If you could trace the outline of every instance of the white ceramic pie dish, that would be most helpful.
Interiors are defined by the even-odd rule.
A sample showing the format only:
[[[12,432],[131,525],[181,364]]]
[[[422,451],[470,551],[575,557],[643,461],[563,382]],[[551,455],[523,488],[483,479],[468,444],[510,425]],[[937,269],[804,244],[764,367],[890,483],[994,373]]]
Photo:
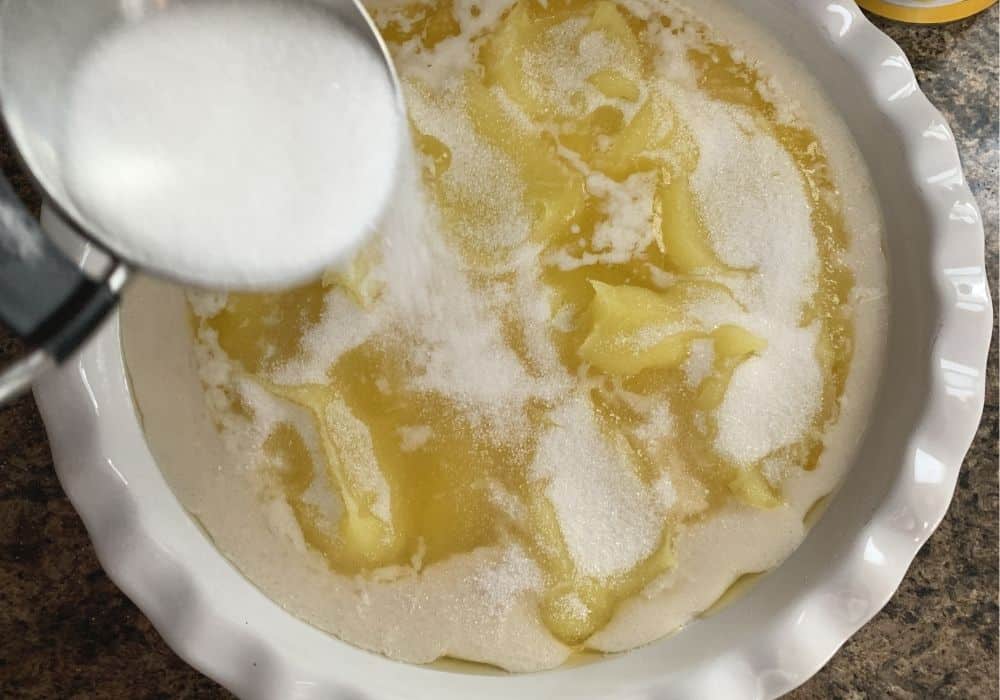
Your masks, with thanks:
[[[918,550],[945,514],[960,467],[980,419],[992,315],[983,258],[984,237],[978,209],[966,185],[949,127],[921,93],[902,51],[863,17],[852,1],[733,0],[809,69],[845,118],[870,170],[886,223],[885,250],[890,272],[890,323],[886,362],[871,420],[850,473],[827,512],[794,555],[731,606],[647,647],[589,664],[522,676],[465,674],[396,663],[338,641],[286,613],[249,583],[215,548],[174,497],[149,453],[130,397],[115,316],[75,358],[35,388],[59,476],[90,533],[103,566],[115,582],[146,613],[175,652],[243,698],[546,698],[563,697],[686,698],[690,697],[767,698],[782,694],[806,680],[891,597]]]

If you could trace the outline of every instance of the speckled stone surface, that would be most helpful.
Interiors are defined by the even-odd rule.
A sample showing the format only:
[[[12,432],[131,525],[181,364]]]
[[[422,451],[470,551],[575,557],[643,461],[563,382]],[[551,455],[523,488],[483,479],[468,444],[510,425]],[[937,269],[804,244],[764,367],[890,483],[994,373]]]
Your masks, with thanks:
[[[0,409],[0,698],[228,698],[228,693],[181,662],[166,646],[144,616],[110,582],[100,568],[83,527],[54,476],[44,429],[30,397]],[[987,405],[980,431],[962,469],[954,502],[943,523],[920,554],[895,597],[881,613],[844,646],[819,674],[789,696],[798,700],[838,698],[997,698],[998,487],[997,482],[998,409],[996,336],[989,369]],[[983,212],[993,299],[997,304],[998,166],[998,12],[996,7],[981,16],[945,27],[910,27],[881,21],[879,25],[899,43],[911,59],[924,90],[947,117],[959,141],[967,176]],[[0,144],[0,164],[30,196],[6,147]],[[18,352],[17,344],[0,335],[0,360]]]

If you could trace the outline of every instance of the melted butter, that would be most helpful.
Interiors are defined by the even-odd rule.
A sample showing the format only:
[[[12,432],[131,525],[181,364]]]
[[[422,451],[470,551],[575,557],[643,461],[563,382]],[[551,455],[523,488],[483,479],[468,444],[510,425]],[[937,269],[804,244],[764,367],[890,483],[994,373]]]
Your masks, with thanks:
[[[411,388],[405,339],[379,338],[346,353],[329,368],[327,384],[275,387],[268,373],[299,355],[304,333],[318,321],[331,285],[347,289],[362,308],[372,299],[364,283],[371,261],[294,291],[273,295],[232,295],[222,312],[200,322],[215,334],[222,350],[252,379],[311,416],[314,435],[304,435],[289,421],[274,426],[264,445],[276,488],[290,506],[305,539],[338,573],[365,574],[393,565],[420,568],[481,546],[519,542],[545,576],[538,614],[555,636],[570,645],[582,645],[611,618],[617,605],[673,566],[672,537],[678,526],[706,517],[732,497],[762,508],[781,503],[780,489],[763,478],[758,467],[741,470],[714,451],[714,408],[720,405],[733,372],[767,342],[738,327],[702,328],[685,316],[683,300],[692,295],[731,294],[725,286],[706,281],[706,276],[748,273],[726,268],[713,253],[689,179],[698,159],[697,148],[668,101],[651,89],[654,47],[644,40],[645,23],[606,2],[551,0],[547,3],[519,2],[482,41],[474,69],[464,76],[462,106],[477,135],[508,158],[530,220],[530,244],[540,246],[543,261],[558,250],[596,261],[567,268],[545,263],[540,279],[552,293],[553,317],[562,314],[572,322],[549,333],[564,372],[585,382],[602,431],[626,453],[640,480],[649,487],[666,472],[678,493],[678,507],[668,513],[655,551],[621,575],[600,579],[583,575],[571,557],[552,504],[528,473],[550,407],[537,400],[526,408],[533,430],[513,437],[486,429],[449,397]],[[802,323],[821,322],[818,357],[823,375],[822,404],[812,435],[782,450],[781,456],[807,470],[816,466],[823,427],[835,418],[851,358],[852,331],[847,300],[854,280],[842,260],[847,238],[824,152],[809,129],[778,122],[775,108],[757,89],[759,74],[708,38],[688,55],[702,89],[719,101],[741,105],[771,132],[791,156],[807,188],[822,270],[814,297],[803,310]],[[444,216],[447,237],[477,274],[481,289],[510,278],[494,269],[516,251],[468,234],[466,222],[483,217],[483,203],[461,187],[448,142],[414,130],[414,145],[425,157],[425,185]],[[608,216],[566,153],[617,183],[644,172],[655,179],[649,244],[620,261],[601,260],[593,238]],[[593,106],[584,89],[565,96],[569,110],[552,95],[555,87],[531,85],[528,57],[574,42],[552,42],[553,33],[571,24],[579,34],[597,33],[625,60],[597,67],[587,81],[608,101]],[[416,40],[427,51],[460,32],[451,0],[411,4],[380,25],[390,46]],[[678,439],[642,440],[637,437],[646,418],[629,397],[651,398],[669,405]],[[687,386],[680,367],[695,339],[710,340],[716,350],[711,372],[698,386]],[[502,312],[504,337],[523,362],[530,356],[522,320],[514,306]],[[319,483],[336,492],[341,511],[322,511],[310,494]],[[672,324],[678,328],[639,352],[633,345],[646,329]],[[508,99],[530,116],[529,126],[510,117]],[[650,20],[671,28],[678,20],[660,17]],[[518,507],[499,507],[498,491]],[[664,272],[676,283],[663,289]]]

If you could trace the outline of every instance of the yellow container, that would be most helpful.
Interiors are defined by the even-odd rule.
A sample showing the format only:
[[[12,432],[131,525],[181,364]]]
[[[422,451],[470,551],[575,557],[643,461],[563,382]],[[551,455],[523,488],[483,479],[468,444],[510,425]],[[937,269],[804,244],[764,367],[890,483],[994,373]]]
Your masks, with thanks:
[[[969,17],[994,5],[999,0],[856,0],[861,7],[875,14],[897,21],[920,24],[937,24],[955,21]]]

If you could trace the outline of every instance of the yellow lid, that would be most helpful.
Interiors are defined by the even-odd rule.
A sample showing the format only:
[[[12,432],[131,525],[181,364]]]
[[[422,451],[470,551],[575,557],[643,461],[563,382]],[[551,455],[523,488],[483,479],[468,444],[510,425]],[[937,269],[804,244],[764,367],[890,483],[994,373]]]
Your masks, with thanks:
[[[966,18],[984,10],[995,4],[999,0],[856,0],[861,7],[883,17],[903,22],[923,24],[935,24],[955,21]]]

